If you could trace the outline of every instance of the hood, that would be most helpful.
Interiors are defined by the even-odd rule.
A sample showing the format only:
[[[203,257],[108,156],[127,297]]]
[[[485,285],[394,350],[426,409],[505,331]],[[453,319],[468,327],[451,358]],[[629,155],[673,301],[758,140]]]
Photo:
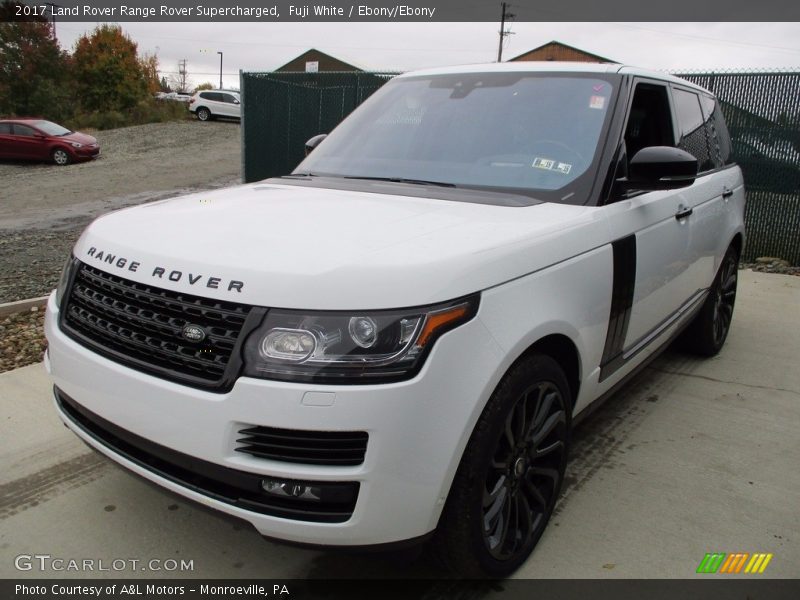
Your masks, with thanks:
[[[69,134],[64,136],[54,136],[58,139],[63,140],[69,142],[75,142],[80,143],[84,145],[91,145],[97,143],[96,138],[87,134],[82,133],[78,132],[73,132]]]
[[[102,270],[146,284],[218,299],[272,307],[339,310],[397,308],[440,302],[482,290],[548,266],[607,241],[607,227],[597,208],[549,204],[520,207],[495,206],[394,195],[260,183],[194,194],[117,211],[95,220],[75,245],[75,257]],[[570,229],[583,230],[577,235],[563,235]]]

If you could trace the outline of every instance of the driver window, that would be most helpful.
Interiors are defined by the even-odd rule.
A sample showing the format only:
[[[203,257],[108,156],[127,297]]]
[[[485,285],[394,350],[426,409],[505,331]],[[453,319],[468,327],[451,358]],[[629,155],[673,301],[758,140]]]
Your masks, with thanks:
[[[666,86],[640,83],[636,86],[624,137],[628,161],[642,148],[652,146],[675,146],[672,119]]]

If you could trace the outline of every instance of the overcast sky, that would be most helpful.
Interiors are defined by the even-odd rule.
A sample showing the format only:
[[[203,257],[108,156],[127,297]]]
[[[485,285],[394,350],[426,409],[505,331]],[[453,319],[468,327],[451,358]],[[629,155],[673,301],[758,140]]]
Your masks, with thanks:
[[[194,85],[207,81],[219,83],[219,51],[223,52],[223,82],[226,87],[238,87],[238,70],[272,71],[312,46],[367,70],[405,71],[425,67],[495,61],[497,56],[499,23],[307,23],[123,23],[122,28],[138,43],[140,51],[158,55],[161,70],[167,75],[177,73],[179,60],[186,59],[189,78]],[[800,68],[800,23],[537,23],[512,23],[503,53],[506,60],[553,39],[616,61],[647,68],[665,70],[780,69]],[[94,28],[96,23],[57,23],[57,34],[61,45],[69,50],[81,34]]]

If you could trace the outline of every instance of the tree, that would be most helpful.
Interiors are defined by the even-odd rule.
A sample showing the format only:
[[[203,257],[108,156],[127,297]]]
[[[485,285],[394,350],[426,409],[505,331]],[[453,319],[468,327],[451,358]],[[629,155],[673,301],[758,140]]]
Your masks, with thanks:
[[[73,71],[82,107],[89,110],[114,110],[121,111],[132,107],[148,96],[149,82],[153,74],[149,73],[137,55],[137,44],[126,35],[118,25],[101,24],[88,36],[84,35],[76,42],[73,57]],[[156,61],[155,56],[149,60]]]
[[[146,84],[148,93],[152,95],[161,90],[161,82],[158,76],[158,60],[156,55],[145,54],[139,61]]]
[[[68,57],[59,47],[54,37],[52,24],[40,17],[24,22],[12,19],[17,3],[6,2],[0,6],[0,114],[47,116],[54,119],[62,118],[68,105],[69,92],[66,88]]]
[[[215,85],[209,82],[204,82],[196,87],[194,91],[212,90],[217,89]]]

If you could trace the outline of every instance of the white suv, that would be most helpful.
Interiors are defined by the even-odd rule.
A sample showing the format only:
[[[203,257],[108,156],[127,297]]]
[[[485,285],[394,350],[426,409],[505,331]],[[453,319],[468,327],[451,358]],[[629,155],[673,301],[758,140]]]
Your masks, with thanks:
[[[241,118],[241,104],[239,92],[224,90],[203,90],[195,93],[189,100],[189,110],[196,114],[197,118],[202,121],[207,121],[216,117]]]
[[[351,546],[379,545],[431,539],[450,568],[467,576],[506,576],[525,560],[543,533],[562,487],[572,424],[636,373],[681,332],[689,350],[709,356],[721,350],[731,325],[743,237],[744,188],[740,168],[730,161],[730,142],[717,100],[709,91],[672,76],[615,65],[519,62],[429,70],[399,76],[383,86],[329,135],[287,176],[119,211],[95,220],[82,235],[46,312],[47,367],[53,377],[56,408],[64,422],[87,443],[132,471],[186,497],[249,521],[264,535],[302,543]]]

